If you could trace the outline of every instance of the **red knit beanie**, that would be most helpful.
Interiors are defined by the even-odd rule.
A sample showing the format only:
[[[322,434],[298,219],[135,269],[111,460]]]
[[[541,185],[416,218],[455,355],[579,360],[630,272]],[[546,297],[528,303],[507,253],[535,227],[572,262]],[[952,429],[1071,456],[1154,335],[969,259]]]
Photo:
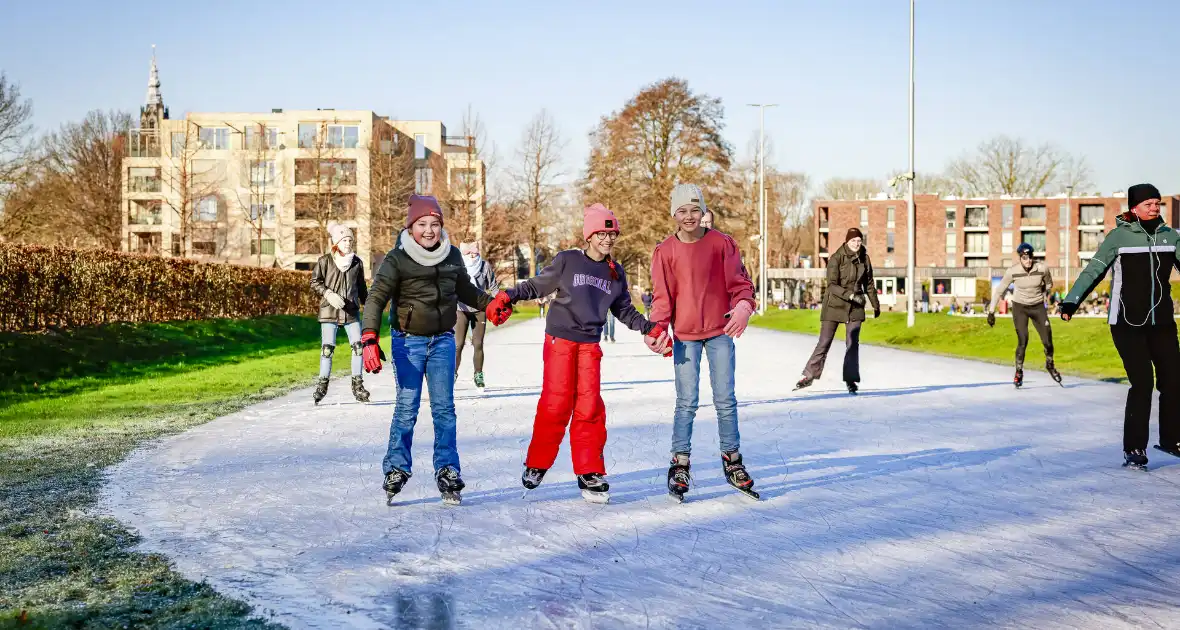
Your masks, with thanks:
[[[407,229],[417,220],[427,216],[436,216],[442,224],[443,222],[443,214],[436,198],[432,196],[416,195],[411,195],[409,199],[409,207],[405,226]]]
[[[607,231],[620,232],[621,230],[619,222],[613,213],[601,203],[596,203],[584,209],[584,228],[583,232],[585,241],[589,239],[593,233]]]

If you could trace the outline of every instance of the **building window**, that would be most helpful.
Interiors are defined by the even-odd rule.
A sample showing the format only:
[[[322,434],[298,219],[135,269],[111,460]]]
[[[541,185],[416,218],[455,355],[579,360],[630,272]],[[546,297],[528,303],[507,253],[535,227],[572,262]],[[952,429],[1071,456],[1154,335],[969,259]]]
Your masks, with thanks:
[[[1006,204],[1002,206],[1002,227],[1007,228],[1013,227],[1014,206],[1010,204]]]
[[[479,187],[479,182],[476,169],[453,169],[451,173],[451,184],[456,197],[477,192]]]
[[[251,125],[246,128],[246,148],[250,150],[258,150],[277,149],[279,145],[278,140],[278,132],[277,128],[257,125]]]
[[[330,194],[326,193],[314,194],[296,193],[294,201],[294,214],[296,220],[321,220],[325,219],[352,220],[356,218],[356,194]]]
[[[1007,254],[1013,253],[1013,233],[1010,231],[1004,231],[1002,234],[1002,253]]]
[[[270,255],[274,255],[275,251],[275,239],[251,239],[251,255]]]
[[[415,186],[415,193],[421,195],[430,194],[432,187],[432,169],[428,168],[421,168],[416,169]]]
[[[191,245],[191,250],[194,255],[206,255],[211,256],[216,255],[216,243],[213,241],[193,241]]]
[[[187,147],[186,134],[183,132],[173,132],[171,135],[171,140],[172,154],[175,156],[180,156],[184,154]]]
[[[162,234],[154,232],[138,233],[129,233],[128,251],[141,254],[156,255],[160,254],[162,249]]]
[[[295,262],[295,270],[302,271],[312,271],[316,263],[310,262]]]
[[[415,134],[414,137],[415,144],[414,153],[414,158],[419,160],[426,159],[427,155],[426,138],[426,134]]]
[[[989,234],[984,232],[965,233],[965,252],[969,254],[987,254],[989,247]]]
[[[257,221],[261,219],[265,221],[273,221],[276,217],[276,210],[274,202],[264,202],[260,203],[250,203],[250,221]]]
[[[946,247],[946,253],[951,254],[957,252],[957,241],[955,232],[946,232],[946,239],[945,243]]]
[[[890,205],[887,209],[887,228],[895,228],[895,207]]]
[[[869,209],[866,207],[860,207],[860,225],[863,227],[867,227],[869,223]]]
[[[129,167],[127,179],[129,192],[160,192],[161,188],[160,169],[155,167]]]
[[[1046,233],[1043,231],[1022,231],[1021,236],[1022,242],[1028,243],[1033,247],[1034,253],[1043,254],[1046,250]]]
[[[1063,230],[1059,230],[1059,237],[1058,241],[1059,245],[1059,250],[1064,254],[1064,250],[1066,241],[1066,230],[1062,229]]]
[[[354,125],[329,125],[327,129],[328,131],[328,146],[334,148],[347,148],[352,149],[357,147],[358,143],[358,127]]]
[[[197,200],[194,205],[193,220],[203,222],[216,222],[218,219],[218,205],[216,196],[206,196]]]
[[[159,200],[133,200],[129,202],[128,223],[134,225],[162,225],[162,202]]]
[[[1039,227],[1045,226],[1047,221],[1047,210],[1045,206],[1037,205],[1033,206],[1022,206],[1021,211],[1021,222],[1022,226]]]
[[[275,160],[251,160],[250,165],[250,183],[255,186],[272,183],[275,178]]]
[[[295,254],[322,254],[323,240],[319,229],[315,228],[296,228],[295,233]]]
[[[976,257],[972,258],[967,258],[965,261],[965,266],[969,268],[979,268],[988,267],[989,265],[988,259],[985,257]]]
[[[1097,252],[1104,238],[1105,231],[1084,231],[1079,233],[1080,239],[1080,244],[1077,251],[1084,252]]]
[[[199,129],[199,136],[200,148],[208,150],[226,150],[230,149],[229,134],[230,129],[221,127],[207,127]]]
[[[317,131],[317,125],[314,123],[298,123],[298,144],[299,148],[312,148],[316,145]]]
[[[932,294],[938,296],[944,296],[951,295],[952,291],[952,282],[950,278],[934,278],[931,280]]]
[[[988,228],[988,211],[987,207],[977,207],[967,207],[965,210],[965,227],[970,228]]]
[[[946,222],[945,224],[947,229],[954,229],[956,226],[956,207],[946,207],[945,214]]]
[[[1080,205],[1080,217],[1079,226],[1104,226],[1105,205]]]
[[[1059,207],[1059,226],[1063,227],[1067,225],[1067,219],[1069,216],[1069,206],[1066,204],[1061,204]]]
[[[887,242],[886,247],[887,253],[893,253],[895,250],[895,237],[894,232],[887,232]]]
[[[357,165],[356,160],[329,160],[297,159],[295,166],[295,185],[347,186],[357,184]]]

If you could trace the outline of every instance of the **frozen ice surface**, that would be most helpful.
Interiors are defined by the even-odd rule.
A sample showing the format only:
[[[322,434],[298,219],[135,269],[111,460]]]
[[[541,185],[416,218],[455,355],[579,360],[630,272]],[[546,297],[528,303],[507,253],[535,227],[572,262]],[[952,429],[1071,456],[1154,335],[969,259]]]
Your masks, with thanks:
[[[807,390],[791,392],[815,338],[752,329],[737,343],[742,452],[764,500],[752,503],[723,483],[707,377],[703,378],[693,460],[695,484],[682,506],[668,501],[664,487],[674,399],[672,360],[651,355],[634,334],[619,327],[620,343],[604,345],[603,379],[609,431],[606,455],[612,497],[609,505],[589,505],[580,497],[565,448],[542,485],[523,499],[519,476],[540,386],[543,328],[538,320],[496,331],[487,338],[487,392],[473,390],[468,356],[456,395],[465,490],[461,508],[442,506],[429,469],[432,435],[428,404],[424,401],[417,428],[414,475],[395,506],[386,507],[380,467],[393,408],[391,372],[366,377],[375,404],[354,404],[345,380],[335,381],[323,405],[314,407],[309,389],[250,408],[141,449],[112,470],[102,509],[142,533],[142,549],[170,556],[179,570],[298,628],[562,628],[1011,627],[1066,628],[1180,627],[1179,545],[1180,461],[1153,450],[1151,473],[1120,468],[1124,386],[1068,378],[1063,390],[1041,372],[1028,371],[1024,390],[1014,391],[1007,367],[867,347],[862,349],[863,393],[851,398],[840,381],[841,347],[834,345],[825,377]]]

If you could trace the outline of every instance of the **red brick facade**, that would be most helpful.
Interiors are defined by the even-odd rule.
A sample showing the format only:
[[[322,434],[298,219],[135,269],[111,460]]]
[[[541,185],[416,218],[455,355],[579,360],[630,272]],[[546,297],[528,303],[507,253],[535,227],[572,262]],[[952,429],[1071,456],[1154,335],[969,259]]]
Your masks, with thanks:
[[[1016,246],[1025,241],[1030,242],[1051,267],[1064,267],[1065,197],[1039,198],[943,199],[935,195],[919,195],[915,197],[917,267],[1006,267],[1012,263]],[[907,263],[907,202],[903,199],[874,199],[870,200],[823,200],[814,202],[815,246],[819,267],[826,266],[827,255],[841,245],[848,228],[856,227],[864,231],[869,255],[876,268],[905,267]],[[1080,268],[1096,249],[1104,234],[1114,228],[1116,215],[1124,210],[1126,197],[1075,197],[1070,200],[1069,233],[1072,237],[1070,248],[1071,267]],[[1164,197],[1162,214],[1172,227],[1177,227],[1176,207],[1180,204],[1180,195]],[[893,247],[888,248],[891,234]]]

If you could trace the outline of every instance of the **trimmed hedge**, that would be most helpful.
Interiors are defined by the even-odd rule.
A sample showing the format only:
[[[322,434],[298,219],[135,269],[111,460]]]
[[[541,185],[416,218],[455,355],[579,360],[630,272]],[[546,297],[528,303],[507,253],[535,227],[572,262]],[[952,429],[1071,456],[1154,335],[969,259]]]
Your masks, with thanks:
[[[115,322],[154,322],[224,318],[235,319],[284,314],[315,314],[319,301],[310,288],[307,272],[198,262],[186,259],[139,255],[100,250],[31,246],[0,243],[0,331],[25,331],[92,326]]]

